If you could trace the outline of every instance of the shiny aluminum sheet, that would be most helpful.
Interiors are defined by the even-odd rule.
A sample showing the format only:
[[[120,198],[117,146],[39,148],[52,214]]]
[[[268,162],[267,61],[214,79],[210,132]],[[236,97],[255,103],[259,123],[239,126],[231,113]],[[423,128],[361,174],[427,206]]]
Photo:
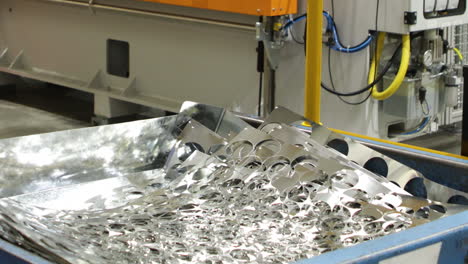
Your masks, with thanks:
[[[442,202],[448,202],[453,196],[462,196],[468,198],[467,190],[459,189],[454,189],[430,180],[426,178],[420,173],[400,163],[349,138],[334,132],[323,126],[310,121],[282,107],[277,107],[265,122],[263,126],[271,126],[280,123],[284,123],[290,125],[301,125],[303,120],[312,125],[310,137],[315,144],[329,147],[340,150],[340,154],[344,155],[349,160],[373,172],[380,177],[384,177],[396,185],[404,188],[408,185],[416,183],[422,187],[417,192],[421,197]],[[290,137],[290,140],[297,141],[297,138]]]
[[[140,121],[122,124],[81,129],[0,140],[0,197],[6,197],[48,189],[56,187],[119,176],[128,171],[139,168],[146,169],[152,166],[157,167],[164,163],[169,153],[172,149],[180,132],[179,125],[186,121],[178,117],[166,118]]]
[[[98,164],[92,167],[98,172],[94,180],[76,170],[74,181],[65,183],[53,181],[45,188],[34,188],[29,192],[20,185],[13,188],[16,195],[0,199],[0,228],[4,238],[59,263],[286,263],[310,257],[393,233],[459,212],[467,208],[414,197],[387,179],[370,172],[333,150],[310,138],[295,128],[280,122],[266,124],[259,130],[252,128],[227,112],[205,106],[191,105],[175,118],[136,122],[127,126],[137,127],[145,122],[152,123],[151,129],[141,129],[133,138],[143,138],[145,153],[141,158],[129,158],[107,163],[107,169],[118,171],[118,175],[107,175],[103,177]],[[100,149],[117,142],[103,137],[87,144]],[[19,183],[36,187],[31,173]],[[133,147],[143,148],[136,142],[126,144],[128,153],[133,153]],[[45,173],[39,173],[38,180],[48,179]],[[108,126],[109,131],[119,128],[125,130],[123,125],[119,127]],[[46,167],[38,167],[37,171],[51,171]]]

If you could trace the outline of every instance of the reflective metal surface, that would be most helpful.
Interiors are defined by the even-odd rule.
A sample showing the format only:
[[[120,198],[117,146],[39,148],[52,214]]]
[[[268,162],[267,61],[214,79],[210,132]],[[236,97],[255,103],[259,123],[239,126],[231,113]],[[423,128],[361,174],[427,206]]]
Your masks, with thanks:
[[[271,124],[284,123],[290,125],[299,125],[304,121],[308,122],[311,126],[310,138],[314,141],[320,144],[337,150],[351,161],[380,176],[386,178],[393,183],[403,188],[420,197],[443,202],[449,201],[451,197],[458,196],[468,197],[467,190],[450,188],[426,178],[420,173],[370,148],[358,143],[354,140],[332,131],[320,125],[309,121],[285,108],[278,107],[262,125],[263,127]],[[417,182],[420,186],[417,188],[412,188],[412,182]],[[418,177],[422,181],[415,181]]]
[[[28,147],[31,137],[20,138],[4,143],[4,154],[15,177],[2,174],[3,180],[20,178],[1,188],[5,198],[0,200],[0,230],[3,238],[58,263],[285,263],[315,256],[336,249],[350,246],[463,211],[465,207],[441,203],[412,196],[386,178],[370,172],[336,151],[324,146],[323,138],[315,139],[280,120],[268,121],[257,131],[230,113],[215,107],[187,104],[179,116],[112,126],[37,136],[45,144]],[[38,163],[34,158],[25,163],[22,154],[52,152],[60,149],[48,164]],[[63,166],[63,175],[73,175],[64,181],[52,173]],[[316,126],[311,134],[326,135],[324,128]],[[400,178],[420,176],[403,171]],[[68,158],[68,162],[61,161],[61,154]],[[41,181],[47,184],[38,186]]]
[[[2,164],[0,172],[0,197],[5,197],[44,190],[56,187],[119,176],[126,172],[135,168],[153,165],[157,167],[163,163],[176,142],[176,138],[181,130],[177,128],[185,122],[181,118],[169,117],[168,118],[134,122],[126,124],[88,128],[16,138],[0,140],[0,164]]]

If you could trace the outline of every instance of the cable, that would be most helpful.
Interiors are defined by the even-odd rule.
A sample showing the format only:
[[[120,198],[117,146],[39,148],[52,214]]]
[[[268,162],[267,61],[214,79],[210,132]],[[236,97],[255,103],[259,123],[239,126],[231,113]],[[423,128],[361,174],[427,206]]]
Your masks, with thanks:
[[[375,20],[375,31],[378,32],[379,32],[378,29],[378,20],[379,22],[378,18],[380,6],[380,0],[377,0],[376,5]]]
[[[330,82],[330,84],[334,92],[336,92],[336,90],[333,79],[331,68],[331,59],[330,61],[331,53],[331,49],[329,46],[328,51],[328,67]],[[358,102],[350,102],[346,100],[341,96],[337,95],[337,96],[340,100],[346,104],[351,105],[360,105],[364,103],[370,98],[372,93],[370,91],[367,96],[362,100]]]
[[[400,66],[394,80],[392,82],[383,92],[379,92],[376,86],[372,88],[372,97],[377,100],[385,100],[391,97],[400,87],[405,77],[408,70],[411,57],[411,43],[410,34],[402,35],[402,50]],[[378,56],[372,60],[372,65],[376,65],[380,58],[382,51],[383,47],[383,40],[385,37],[385,33],[379,33],[379,38],[381,41],[377,41]],[[374,67],[371,67],[369,74],[369,80],[371,80],[375,74]]]
[[[420,125],[414,130],[409,132],[402,133],[399,135],[413,135],[425,129],[429,123],[429,122],[431,118],[429,117],[425,117],[427,118],[424,118]]]
[[[460,62],[463,62],[463,58],[464,59],[463,55],[459,49],[455,47],[454,46],[453,50],[456,54],[460,60]]]
[[[380,5],[380,0],[377,0],[376,4],[375,21],[375,31],[378,35],[379,34],[378,25],[379,19],[378,21],[379,15],[378,17]],[[378,40],[374,48],[374,58],[377,58],[378,56],[378,48],[379,44]],[[377,73],[378,73],[379,62],[376,62],[374,66],[374,72]],[[373,80],[374,82],[375,80],[375,75],[374,73]],[[372,88],[370,91],[371,97],[372,95]],[[372,65],[371,65],[369,69],[371,69]],[[382,44],[383,46],[383,43]]]
[[[323,10],[323,14],[327,20],[327,31],[333,34],[332,35],[333,43],[327,44],[333,49],[340,52],[347,53],[353,53],[358,52],[364,49],[370,45],[374,39],[374,35],[369,35],[363,42],[353,47],[346,47],[341,43],[336,25],[332,16],[327,12]],[[308,14],[304,14],[287,22],[282,28],[283,31],[291,27],[296,23],[306,18]]]
[[[292,26],[294,24],[306,18],[307,18],[307,14],[304,14],[300,16],[288,21],[282,28],[283,30],[288,28]]]
[[[428,103],[427,100],[423,100],[425,101],[421,102],[421,106],[422,112],[425,116],[428,116],[430,112],[430,108]]]
[[[331,88],[332,86],[333,91],[337,91],[336,90],[334,83],[332,72],[331,61],[331,50],[332,50],[330,46],[328,46],[328,70],[330,82]],[[346,100],[340,96],[336,96],[344,103],[350,105],[354,105],[354,106],[363,104],[364,103],[370,98],[371,94],[371,92],[369,92],[368,96],[362,100],[358,102],[350,102]],[[332,12],[332,16],[334,16],[335,12],[334,4],[334,0],[331,0]]]
[[[358,95],[363,93],[369,90],[383,79],[384,75],[388,72],[402,47],[402,45],[400,45],[395,51],[391,58],[387,63],[383,70],[375,79],[372,83],[361,89],[353,92],[347,93],[343,93],[335,91],[334,91],[326,86],[323,82],[321,84],[322,88],[331,93],[339,96],[343,96],[348,97]]]
[[[297,44],[304,45],[305,43],[305,41],[302,41],[302,42],[298,40],[297,39],[294,32],[293,33],[293,29],[291,27],[290,32],[291,36],[295,43],[296,42]]]
[[[353,47],[345,47],[341,44],[336,25],[333,18],[328,12],[324,11],[323,14],[326,17],[327,21],[327,31],[331,32],[333,37],[334,43],[335,44],[330,47],[335,50],[340,52],[349,53],[353,53],[358,52],[364,49],[370,45],[374,38],[373,35],[369,35],[366,40],[365,40],[361,43]]]
[[[262,97],[263,91],[262,93],[263,85],[263,73],[260,73],[259,76],[259,89],[258,102],[258,106],[257,113],[260,118],[262,115]]]
[[[262,116],[262,112],[263,82],[264,71],[265,61],[265,49],[263,41],[259,41],[258,43],[257,50],[257,71],[259,74],[259,78],[258,99],[258,106],[257,113],[260,118]],[[261,15],[259,18],[259,22],[263,22],[263,18]]]
[[[375,72],[377,72],[378,66],[380,63],[380,58],[383,50],[386,33],[381,32],[378,34],[377,41],[375,47],[375,53],[370,66],[369,68],[368,83],[369,83],[375,80]],[[377,89],[376,85],[371,89]]]
[[[305,40],[301,41],[298,40],[296,36],[295,29],[294,27],[289,27],[288,30],[289,34],[290,33],[293,40],[295,42],[300,45],[304,45],[305,44]],[[294,20],[294,19],[291,14],[290,16],[290,20]]]
[[[385,100],[391,97],[400,87],[407,73],[411,57],[411,39],[409,34],[407,34],[402,36],[402,52],[400,66],[394,80],[392,82],[383,92],[379,92],[376,86],[373,86],[372,91],[372,97],[377,100]],[[369,75],[368,81],[369,83],[374,79],[383,49],[386,33],[380,32],[378,36],[376,47],[376,54],[372,60]],[[376,10],[376,28],[378,25],[378,12],[379,8],[380,0],[378,0]]]

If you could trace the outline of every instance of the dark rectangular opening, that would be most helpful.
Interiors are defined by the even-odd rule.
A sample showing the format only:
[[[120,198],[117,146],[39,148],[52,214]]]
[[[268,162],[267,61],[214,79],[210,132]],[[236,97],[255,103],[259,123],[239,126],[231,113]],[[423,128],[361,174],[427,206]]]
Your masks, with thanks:
[[[128,42],[110,39],[107,39],[107,70],[108,74],[109,74],[121,77],[128,78],[130,74],[129,65],[129,44]]]

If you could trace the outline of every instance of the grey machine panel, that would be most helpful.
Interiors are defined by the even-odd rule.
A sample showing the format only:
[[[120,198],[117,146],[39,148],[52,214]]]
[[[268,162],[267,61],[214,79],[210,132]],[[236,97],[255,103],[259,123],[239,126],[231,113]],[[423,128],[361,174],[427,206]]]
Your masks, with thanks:
[[[176,112],[183,101],[190,99],[249,113],[253,113],[256,108],[258,92],[258,74],[256,70],[257,56],[254,26],[256,17],[163,5],[137,1],[100,1],[90,5],[87,1],[29,0],[5,0],[0,2],[0,71],[29,78],[61,85],[101,95],[99,98],[111,98]],[[128,78],[115,76],[107,73],[107,43],[109,39],[128,42],[129,63]]]

